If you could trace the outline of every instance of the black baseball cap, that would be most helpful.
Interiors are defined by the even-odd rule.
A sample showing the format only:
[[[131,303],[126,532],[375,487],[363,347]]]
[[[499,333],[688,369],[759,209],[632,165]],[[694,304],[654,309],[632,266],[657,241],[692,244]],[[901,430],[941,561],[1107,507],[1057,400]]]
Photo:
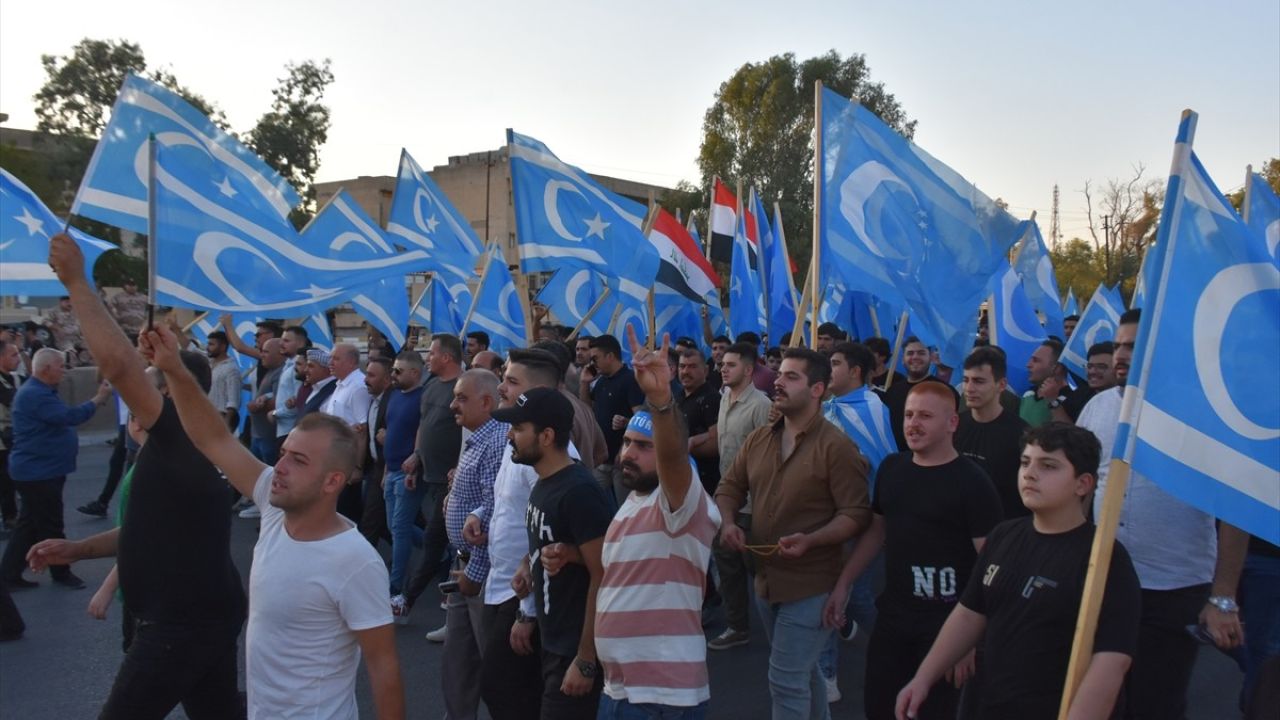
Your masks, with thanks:
[[[569,433],[573,427],[574,409],[570,402],[558,389],[546,387],[532,388],[518,396],[510,407],[497,409],[492,412],[492,419],[513,425],[526,422],[533,422],[536,426],[544,428],[549,427],[560,433]]]

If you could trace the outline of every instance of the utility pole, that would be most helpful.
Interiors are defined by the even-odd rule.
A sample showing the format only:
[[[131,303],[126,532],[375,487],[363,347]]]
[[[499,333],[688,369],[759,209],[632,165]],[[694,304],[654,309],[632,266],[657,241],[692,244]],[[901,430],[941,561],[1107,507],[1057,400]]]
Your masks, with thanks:
[[[1059,214],[1059,187],[1056,183],[1053,187],[1051,220],[1050,227],[1050,236],[1051,248],[1056,251],[1061,238],[1061,234]]]
[[[1111,233],[1115,228],[1110,224],[1111,216],[1105,214],[1102,218],[1102,222],[1104,233],[1104,284],[1110,284],[1112,279],[1111,269],[1112,271],[1111,256],[1112,244]]]

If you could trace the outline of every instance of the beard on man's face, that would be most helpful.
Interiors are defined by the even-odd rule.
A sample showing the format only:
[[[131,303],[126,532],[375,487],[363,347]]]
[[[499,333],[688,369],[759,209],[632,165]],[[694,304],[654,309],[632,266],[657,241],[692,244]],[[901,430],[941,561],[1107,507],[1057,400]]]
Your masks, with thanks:
[[[657,472],[643,473],[635,461],[623,461],[621,465],[622,469],[621,485],[628,490],[646,494],[657,488],[659,482]]]

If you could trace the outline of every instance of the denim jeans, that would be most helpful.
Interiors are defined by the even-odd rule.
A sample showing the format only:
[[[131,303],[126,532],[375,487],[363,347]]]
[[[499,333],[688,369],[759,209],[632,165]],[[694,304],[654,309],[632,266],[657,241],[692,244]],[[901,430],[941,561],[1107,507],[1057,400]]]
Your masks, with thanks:
[[[390,594],[401,594],[414,546],[422,543],[422,531],[414,524],[425,494],[425,484],[419,481],[413,490],[408,490],[404,484],[405,472],[388,470],[385,477],[383,491],[386,508],[387,523],[392,537],[390,580]]]
[[[845,608],[845,615],[858,625],[858,631],[868,634],[873,630],[877,614],[874,587],[877,576],[883,573],[883,551],[875,557],[864,571],[853,583]],[[819,667],[825,679],[835,678],[838,670],[838,642],[840,638],[837,633],[833,633],[819,659]]]
[[[818,666],[818,659],[832,631],[822,625],[822,611],[829,593],[823,593],[811,597],[786,603],[769,603],[756,595],[756,602],[771,648],[768,675],[772,700],[772,720],[828,720],[830,716],[826,695],[825,683]]]
[[[691,707],[663,705],[647,703],[634,704],[626,700],[614,700],[606,694],[601,695],[597,720],[705,720],[709,701]]]
[[[1245,675],[1241,704],[1247,706],[1252,699],[1254,690],[1262,664],[1270,657],[1280,656],[1280,558],[1251,553],[1246,558],[1240,583],[1241,620],[1245,627],[1245,646],[1238,651],[1236,656]]]
[[[273,467],[278,459],[278,453],[277,444],[275,438],[261,438],[255,437],[251,439],[250,450],[255,457],[262,462]]]

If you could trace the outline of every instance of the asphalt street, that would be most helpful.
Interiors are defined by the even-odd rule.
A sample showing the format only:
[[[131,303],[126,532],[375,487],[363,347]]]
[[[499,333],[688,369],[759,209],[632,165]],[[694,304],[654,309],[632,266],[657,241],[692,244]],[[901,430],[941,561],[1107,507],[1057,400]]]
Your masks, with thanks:
[[[28,625],[24,639],[0,644],[0,719],[71,720],[96,717],[121,660],[119,608],[113,606],[105,622],[89,618],[85,609],[93,592],[111,568],[111,560],[96,560],[78,564],[74,570],[90,585],[86,590],[70,590],[51,584],[46,577],[39,577],[41,587],[12,594]],[[753,626],[750,645],[711,654],[709,660],[712,696],[709,717],[719,720],[761,719],[769,717],[768,647],[758,623]],[[435,720],[444,717],[439,688],[442,646],[425,641],[424,634],[442,624],[443,616],[434,589],[418,603],[409,624],[396,629],[410,718]],[[83,436],[78,471],[69,478],[65,489],[66,529],[69,538],[85,537],[110,528],[110,520],[92,518],[76,512],[75,507],[93,499],[100,490],[110,452],[104,433]],[[1233,661],[1207,647],[1201,653],[1190,690],[1191,720],[1221,720],[1237,717],[1235,702],[1242,678]],[[844,698],[831,706],[833,718],[860,718],[865,634],[860,633],[854,642],[842,644],[839,683]],[[256,539],[256,521],[233,518],[233,555],[247,584],[253,544]],[[375,717],[367,682],[362,671],[357,689],[363,718]],[[171,717],[186,718],[179,709]]]

